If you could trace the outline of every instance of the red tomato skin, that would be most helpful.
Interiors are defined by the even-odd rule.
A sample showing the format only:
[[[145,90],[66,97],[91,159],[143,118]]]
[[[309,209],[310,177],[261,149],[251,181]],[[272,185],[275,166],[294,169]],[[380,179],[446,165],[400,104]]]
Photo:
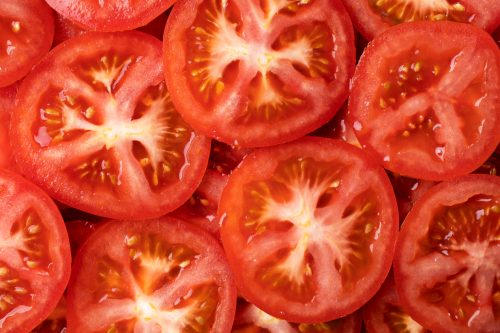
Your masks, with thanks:
[[[22,7],[27,13],[21,13],[29,17],[21,17],[21,27],[21,34],[26,27],[33,30],[36,27],[40,31],[31,31],[37,36],[30,36],[31,40],[21,43],[21,49],[18,44],[11,55],[21,62],[14,65],[9,64],[0,66],[0,87],[6,87],[25,77],[30,71],[43,57],[51,48],[54,35],[54,20],[53,13],[49,6],[42,0],[9,0],[0,4],[0,19],[4,15],[3,10],[11,4]],[[16,50],[19,49],[27,55],[26,59],[20,60],[20,53]]]
[[[439,315],[429,315],[430,307],[427,307],[425,303],[417,303],[413,298],[408,298],[407,293],[409,289],[414,289],[406,284],[409,272],[404,271],[410,265],[408,261],[411,256],[415,256],[419,249],[419,245],[414,242],[415,235],[409,231],[410,227],[422,230],[427,229],[428,225],[426,220],[416,218],[420,215],[429,215],[427,207],[431,204],[435,206],[445,197],[451,196],[451,198],[445,198],[446,202],[441,202],[443,205],[459,203],[475,195],[486,193],[500,196],[500,177],[480,174],[474,174],[456,178],[453,180],[439,183],[426,192],[416,203],[406,218],[402,226],[397,243],[393,266],[397,292],[401,306],[411,315],[411,317],[421,325],[435,332],[444,333],[454,333],[458,332],[471,333],[477,332],[470,328],[457,324],[450,319],[443,323],[440,319]],[[492,329],[484,332],[497,332],[493,326]],[[476,184],[481,184],[481,190]]]
[[[244,277],[245,268],[240,265],[238,258],[233,254],[243,251],[234,246],[230,241],[234,234],[239,233],[238,226],[227,224],[227,218],[228,210],[235,205],[229,200],[241,189],[235,190],[235,177],[230,177],[221,198],[218,214],[221,225],[221,237],[228,261],[234,272],[234,278],[240,295],[253,304],[259,303],[258,307],[273,316],[295,323],[314,323],[325,322],[346,316],[361,308],[370,298],[374,296],[387,277],[391,267],[398,235],[398,209],[390,181],[383,169],[369,156],[363,155],[360,149],[343,141],[316,137],[304,137],[302,139],[275,147],[262,148],[253,150],[251,154],[247,155],[241,164],[234,170],[232,175],[241,173],[242,164],[253,164],[256,168],[248,168],[249,176],[263,175],[256,162],[258,154],[269,154],[274,149],[283,150],[275,153],[276,158],[287,155],[287,151],[294,150],[293,146],[301,144],[310,148],[302,150],[306,152],[312,152],[329,149],[341,149],[345,151],[346,156],[355,155],[363,158],[368,168],[376,170],[377,175],[382,179],[384,191],[390,195],[387,201],[387,211],[390,211],[387,227],[387,239],[384,245],[387,249],[387,255],[380,259],[380,273],[373,281],[372,286],[366,294],[352,302],[348,308],[317,312],[313,315],[307,313],[309,309],[314,310],[315,305],[310,303],[301,305],[298,309],[294,303],[289,304],[293,310],[285,314],[282,310],[277,310],[270,300],[262,304]],[[276,165],[276,161],[269,160],[269,164]]]
[[[86,0],[46,0],[49,6],[51,6],[56,12],[69,19],[77,26],[84,30],[93,31],[112,32],[130,30],[146,25],[153,20],[168,8],[173,5],[176,0],[161,0],[153,1],[149,0],[149,4],[144,1],[137,1],[134,8],[127,8],[128,1],[122,0],[109,2],[109,6],[104,5],[100,7],[92,1]]]
[[[15,107],[16,103],[16,96],[20,83],[19,81],[7,87],[0,88],[0,168],[4,168],[15,169],[14,160],[12,154],[12,150],[10,146],[9,126],[11,113]]]
[[[194,129],[216,140],[238,148],[253,148],[273,146],[298,139],[319,128],[330,120],[341,107],[348,97],[348,80],[352,77],[355,67],[355,38],[351,20],[348,14],[340,0],[330,0],[326,3],[331,6],[328,10],[335,10],[339,18],[337,29],[345,31],[345,36],[341,37],[347,47],[342,49],[346,62],[340,71],[348,77],[345,83],[345,88],[339,89],[334,83],[330,85],[330,89],[339,91],[328,111],[317,115],[313,121],[304,118],[292,120],[297,122],[291,125],[286,119],[257,125],[252,128],[235,123],[230,126],[223,124],[215,118],[207,117],[207,107],[194,98],[190,90],[189,82],[186,78],[183,61],[186,57],[186,48],[184,44],[184,29],[190,25],[200,4],[203,0],[178,1],[173,8],[166,25],[164,35],[164,64],[166,81],[172,96],[172,100],[183,117]],[[239,104],[236,108],[242,108]]]
[[[80,35],[86,32],[86,30],[84,30],[75,25],[72,21],[59,14],[55,13],[55,32],[54,36],[53,47],[54,47],[69,39]]]
[[[362,89],[352,87],[369,81],[368,76],[374,76],[377,71],[374,61],[369,61],[374,58],[378,50],[386,45],[393,45],[392,37],[407,33],[409,34],[416,29],[431,34],[447,33],[452,34],[459,33],[465,36],[473,34],[478,41],[478,45],[484,46],[496,53],[496,71],[500,74],[500,49],[492,47],[493,41],[491,37],[482,30],[472,25],[445,21],[441,22],[431,23],[423,21],[400,24],[391,28],[380,35],[374,40],[369,43],[360,59],[354,76],[351,82],[351,93],[348,104],[348,122],[353,128],[360,117],[366,118],[368,113],[373,113],[373,105],[367,106],[371,104],[359,97],[363,94]],[[500,115],[491,114],[489,118],[491,122],[488,127],[489,136],[480,143],[484,146],[476,155],[472,157],[468,156],[462,158],[453,169],[435,170],[430,170],[416,161],[411,165],[405,161],[386,161],[369,142],[365,141],[358,131],[356,135],[366,153],[379,160],[379,163],[392,172],[411,178],[433,181],[450,180],[472,172],[488,159],[500,142],[500,131],[495,131],[500,125]],[[498,81],[491,83],[500,85]],[[464,149],[465,153],[470,149]]]
[[[16,197],[23,197],[23,193],[38,197],[39,202],[44,205],[48,215],[52,216],[51,224],[55,225],[57,230],[51,230],[52,234],[58,234],[58,244],[53,245],[61,255],[62,261],[59,268],[61,270],[60,275],[52,287],[53,297],[45,304],[43,309],[38,311],[38,313],[20,324],[8,319],[3,322],[1,329],[2,333],[12,333],[29,332],[46,319],[58,305],[59,301],[63,294],[70,278],[71,270],[71,253],[68,235],[64,226],[64,222],[54,202],[44,191],[15,172],[0,168],[0,178],[3,178],[15,184]],[[34,295],[35,305],[36,299],[36,295]]]

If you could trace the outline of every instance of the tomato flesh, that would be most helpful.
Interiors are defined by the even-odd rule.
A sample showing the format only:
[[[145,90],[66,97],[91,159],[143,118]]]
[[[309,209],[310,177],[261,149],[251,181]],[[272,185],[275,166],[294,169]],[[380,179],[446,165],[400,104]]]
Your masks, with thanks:
[[[200,230],[176,219],[164,218],[160,220],[132,222],[126,221],[110,222],[93,233],[78,254],[76,261],[75,277],[68,291],[68,330],[85,331],[154,332],[169,330],[175,330],[179,332],[229,332],[234,315],[236,302],[235,289],[229,270],[224,260],[222,251],[216,241]]]
[[[359,149],[340,141],[321,138],[305,138],[300,141],[268,149],[257,150],[247,156],[229,178],[228,184],[224,189],[219,207],[219,215],[222,220],[221,236],[224,247],[241,293],[247,299],[272,316],[291,321],[307,323],[329,321],[346,315],[358,308],[378,289],[389,269],[397,227],[397,212],[386,174],[361,153]],[[354,177],[362,168],[369,183],[357,184]]]
[[[498,177],[486,175],[470,175],[452,182],[439,184],[424,195],[417,203],[405,221],[398,244],[398,249],[394,264],[398,291],[403,306],[415,319],[433,331],[452,332],[494,332],[500,325],[500,320],[498,289],[498,276],[500,254],[497,240],[500,226],[500,184]],[[423,307],[429,310],[422,311]]]

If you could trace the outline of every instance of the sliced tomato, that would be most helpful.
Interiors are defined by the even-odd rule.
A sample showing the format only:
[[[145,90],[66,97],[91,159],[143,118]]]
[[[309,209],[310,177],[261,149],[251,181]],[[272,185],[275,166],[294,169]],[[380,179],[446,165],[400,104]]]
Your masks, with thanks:
[[[353,20],[355,26],[369,41],[377,35],[388,29],[392,26],[406,22],[419,21],[452,21],[464,23],[470,23],[475,25],[490,32],[494,31],[500,22],[500,2],[488,0],[434,0],[430,1],[414,0],[342,0]]]
[[[45,0],[56,12],[69,19],[74,23],[83,29],[93,31],[109,31],[107,32],[130,30],[146,25],[157,17],[173,4],[177,0],[143,0],[139,1],[121,0],[106,1],[102,0],[97,1],[93,0]]]
[[[32,333],[65,333],[67,328],[66,321],[66,298],[67,297],[63,296],[57,305],[57,306],[47,318],[39,325],[30,332]]]
[[[390,269],[398,228],[398,220],[396,203],[389,180],[383,169],[363,154],[361,150],[339,140],[307,137],[298,141],[275,147],[257,150],[246,157],[240,165],[231,175],[223,192],[219,208],[219,215],[222,222],[221,234],[224,247],[241,295],[270,315],[293,322],[308,323],[326,322],[351,314],[373,296],[382,284]]]
[[[222,192],[227,182],[227,176],[219,173],[218,171],[207,170],[201,184],[192,196],[185,204],[171,214],[177,217],[193,224],[208,232],[213,236],[218,239],[220,238],[220,225],[217,216],[217,210]]]
[[[221,333],[230,332],[235,313],[236,301],[236,289],[223,252],[216,240],[200,229],[180,220],[165,217],[160,220],[138,221],[117,221],[107,223],[94,232],[80,250],[75,260],[73,275],[68,291],[68,332],[194,332]]]
[[[5,87],[10,85],[22,78],[31,70],[50,49],[54,34],[54,24],[52,11],[43,0],[9,0],[7,1],[0,1],[0,42],[2,46],[0,54],[0,87]]]
[[[366,50],[356,70],[349,102],[349,123],[354,127],[357,137],[369,153],[373,153],[386,168],[396,173],[413,178],[432,180],[443,180],[469,173],[478,168],[493,152],[500,141],[500,115],[497,110],[500,97],[500,51],[488,34],[472,25],[449,22],[415,22],[397,25],[373,40]]]
[[[70,206],[96,215],[114,218],[150,218],[163,215],[181,206],[192,194],[201,181],[208,161],[210,140],[195,133],[181,118],[172,104],[163,80],[161,65],[161,43],[152,36],[138,32],[117,33],[87,33],[69,40],[55,48],[23,82],[18,95],[19,104],[11,119],[11,138],[18,164],[23,173],[41,186],[57,200]]]
[[[347,97],[348,84],[355,65],[354,35],[349,17],[339,0],[323,0],[308,1],[296,0],[285,1],[277,0],[247,1],[239,0],[190,0],[177,2],[167,22],[164,41],[164,61],[167,84],[170,88],[173,101],[185,120],[197,130],[216,139],[235,146],[249,147],[268,146],[297,139],[326,123],[340,107]]]
[[[154,36],[160,40],[163,40],[163,35],[165,27],[168,17],[170,13],[170,9],[161,14],[153,20],[146,25],[140,27],[136,29]]]
[[[70,20],[59,14],[55,14],[55,30],[53,44],[55,46],[69,39],[82,34],[86,32],[86,30],[82,29],[77,26]]]
[[[410,316],[405,311],[401,306],[399,301],[392,272],[387,278],[379,292],[363,307],[363,317],[366,329],[368,333],[432,333],[423,327]]]
[[[238,303],[235,321],[233,325],[232,333],[359,333],[361,329],[361,318],[360,313],[356,312],[348,316],[328,322],[312,324],[293,323],[273,317],[261,310],[254,305],[240,299]]]
[[[486,162],[479,168],[473,173],[488,174],[496,176],[500,176],[500,146],[499,146]]]
[[[15,101],[19,84],[18,82],[17,82],[7,87],[0,88],[0,157],[0,168],[14,168],[14,162],[12,157],[12,153],[10,145],[9,126],[11,113],[12,113],[15,107]]]
[[[71,262],[69,241],[62,218],[52,200],[40,189],[20,176],[4,169],[0,169],[0,209],[2,213],[0,217],[0,332],[5,333],[29,332],[47,317],[56,306],[69,279]]]
[[[487,175],[470,175],[456,180],[439,184],[426,193],[415,205],[404,222],[398,242],[394,265],[397,290],[403,308],[420,324],[435,332],[480,332],[484,333],[497,332],[500,328],[500,246],[499,242],[500,230],[500,177]]]

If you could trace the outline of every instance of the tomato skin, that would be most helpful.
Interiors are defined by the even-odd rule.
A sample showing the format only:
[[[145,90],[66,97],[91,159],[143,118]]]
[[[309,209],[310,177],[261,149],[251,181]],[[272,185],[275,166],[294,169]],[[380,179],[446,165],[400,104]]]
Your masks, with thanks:
[[[274,147],[257,149],[247,156],[231,175],[222,195],[218,213],[222,223],[221,232],[222,242],[237,285],[241,296],[271,315],[291,322],[310,323],[325,322],[348,315],[358,309],[376,293],[389,272],[398,231],[397,206],[388,177],[376,162],[363,154],[360,149],[339,140],[313,137],[306,137],[294,142]],[[327,301],[325,296],[316,294],[311,301],[298,301],[285,296],[286,291],[280,293],[256,282],[256,269],[252,262],[257,262],[272,253],[255,253],[255,249],[246,257],[245,252],[253,237],[244,234],[246,218],[255,207],[245,205],[245,199],[241,199],[243,189],[249,184],[269,179],[280,162],[297,157],[301,159],[312,158],[321,161],[338,162],[339,166],[347,162],[341,157],[341,162],[337,161],[339,155],[355,160],[362,159],[364,167],[371,173],[370,179],[376,179],[380,195],[378,203],[383,207],[383,224],[380,228],[380,237],[386,240],[379,244],[381,253],[377,258],[376,265],[371,262],[370,282],[363,286],[367,279],[357,285],[358,289],[347,295],[329,295]],[[287,248],[277,240],[288,236],[283,231],[270,231],[268,247],[274,241],[279,244],[272,250]],[[289,217],[279,216],[274,219],[286,221]],[[320,281],[328,277],[314,277]],[[313,183],[322,181],[314,177]],[[294,243],[285,244],[290,247],[295,247]],[[331,257],[328,262],[334,262]],[[332,297],[338,301],[332,302]],[[342,306],[337,305],[342,301]],[[272,230],[280,228],[276,226]],[[318,235],[323,233],[316,231]]]
[[[200,6],[208,1],[201,0],[189,0],[187,1],[178,1],[173,8],[166,25],[164,35],[164,63],[167,86],[171,87],[172,100],[185,120],[196,130],[214,139],[236,147],[248,148],[272,146],[298,139],[327,123],[340,108],[348,96],[348,84],[355,67],[354,31],[348,14],[340,1],[334,0],[319,0],[310,4],[320,3],[324,12],[332,13],[325,24],[338,35],[328,37],[338,43],[331,54],[336,55],[338,79],[325,84],[329,94],[324,94],[323,98],[317,97],[311,107],[271,121],[261,121],[247,124],[242,121],[244,110],[252,101],[252,97],[248,95],[249,85],[244,87],[235,84],[237,92],[232,96],[221,95],[221,100],[228,101],[232,104],[222,103],[207,105],[196,98],[191,88],[189,74],[185,69],[188,60],[185,34],[192,29],[191,25]],[[253,26],[243,37],[252,42],[256,40],[267,47],[274,42],[268,35],[261,36],[267,30],[248,17],[249,25]],[[252,8],[264,2],[253,0],[248,2]],[[247,73],[234,73],[230,75],[246,79]],[[261,9],[253,8],[254,16],[262,16]],[[296,89],[300,85],[296,82],[291,84],[288,90]],[[252,65],[239,65],[243,72]],[[305,85],[306,78],[302,77],[299,81]],[[275,28],[272,34],[276,35],[280,28]],[[288,21],[283,13],[282,21]],[[283,59],[284,64],[292,61]],[[318,82],[322,80],[314,78]],[[274,71],[269,72],[276,75]]]
[[[54,47],[69,39],[80,35],[86,32],[86,31],[73,24],[72,21],[59,14],[55,14],[55,31],[53,45]]]
[[[15,107],[16,103],[15,98],[16,100],[17,91],[19,87],[19,81],[7,87],[0,88],[0,147],[2,147],[0,151],[0,168],[5,168],[14,169],[14,162],[10,145],[9,129],[10,117],[12,112]]]
[[[481,258],[466,259],[474,254],[473,246],[488,242],[488,227],[492,234],[499,227],[494,225],[488,226],[488,220],[481,224],[481,229],[471,219],[476,211],[460,211],[463,216],[451,215],[452,226],[446,221],[438,222],[448,227],[442,233],[449,231],[450,242],[455,242],[457,247],[440,244],[442,250],[428,249],[427,241],[431,236],[429,230],[436,230],[436,226],[429,224],[443,219],[441,210],[464,204],[470,200],[484,196],[492,197],[497,210],[500,197],[500,177],[485,175],[467,175],[451,181],[439,183],[423,195],[410,212],[403,224],[398,241],[394,262],[394,271],[397,291],[402,307],[419,323],[434,332],[452,333],[457,332],[495,332],[500,326],[498,318],[493,315],[493,291],[489,290],[478,291],[479,287],[470,280],[480,280],[484,283],[490,283],[482,270],[482,265],[491,259],[486,253],[478,254]],[[464,271],[468,274],[468,270],[474,271],[466,282],[469,291],[475,298],[474,307],[477,311],[464,324],[452,317],[451,313],[439,303],[431,303],[430,296],[424,296],[424,288],[434,287],[449,280],[456,283]],[[498,271],[498,256],[492,260],[492,269]],[[461,299],[450,301],[462,306]],[[481,217],[481,212],[477,211],[476,219]],[[440,297],[454,297],[452,293]],[[489,248],[495,249],[494,240]],[[477,201],[490,202],[485,199],[476,199]],[[477,233],[477,237],[469,237],[473,233]],[[443,236],[443,242],[449,240]],[[499,221],[491,220],[492,224]],[[455,295],[461,295],[459,290]],[[486,293],[491,293],[491,298]]]
[[[198,252],[197,258],[207,259],[209,263],[204,263],[207,276],[213,278],[219,287],[219,295],[221,299],[217,307],[216,318],[210,333],[226,333],[230,332],[236,309],[236,289],[222,249],[216,240],[203,230],[186,222],[176,218],[166,216],[155,220],[133,221],[108,221],[101,226],[88,238],[79,251],[75,259],[71,280],[68,289],[67,303],[68,307],[68,332],[86,332],[92,327],[92,323],[81,321],[85,311],[92,308],[92,302],[96,303],[88,288],[94,289],[97,285],[99,276],[91,276],[90,273],[96,273],[96,262],[112,253],[119,253],[125,249],[125,253],[129,253],[126,244],[126,235],[136,234],[140,235],[155,234],[174,245],[184,245]],[[171,299],[173,295],[168,295],[169,299],[161,300],[169,305],[176,305],[175,301]],[[126,285],[132,292],[143,286],[137,285]],[[181,284],[182,292],[189,284],[189,279],[187,284]],[[130,274],[130,268],[125,264],[124,269]],[[176,282],[184,277],[181,273],[177,278]],[[108,315],[112,309],[108,309],[103,312]],[[120,258],[130,259],[128,255]],[[115,301],[122,301],[118,297]],[[179,294],[177,289],[175,295]],[[179,296],[178,301],[183,296]]]
[[[128,1],[122,0],[105,2],[104,5],[98,4],[90,0],[46,0],[49,6],[51,6],[56,12],[69,19],[80,28],[91,31],[112,32],[130,30],[146,25],[153,20],[173,4],[176,0],[141,1],[131,5]]]
[[[20,216],[19,210],[33,208],[40,218],[41,225],[46,228],[50,228],[48,248],[48,254],[52,262],[48,267],[46,272],[32,272],[28,269],[23,267],[10,267],[22,271],[23,279],[31,278],[32,298],[32,305],[29,311],[16,313],[0,320],[2,333],[10,333],[29,332],[45,319],[56,307],[70,278],[71,268],[71,255],[68,236],[61,216],[56,206],[50,197],[39,188],[16,173],[0,168],[0,207],[10,212],[0,217],[0,228],[5,228],[8,222],[14,224],[6,218],[13,212]],[[4,254],[13,255],[7,251],[9,247],[0,247],[0,259]],[[1,230],[2,236],[9,236],[9,231]],[[1,259],[2,264],[5,265],[5,259]],[[50,276],[50,280],[46,278],[41,276]]]
[[[391,28],[374,39],[365,50],[353,78],[349,106],[348,122],[355,128],[356,134],[366,152],[375,156],[386,169],[407,177],[434,181],[449,180],[474,171],[492,154],[500,141],[500,131],[494,130],[499,127],[500,119],[493,105],[500,96],[493,87],[500,86],[500,50],[495,46],[490,36],[482,30],[472,25],[452,22],[413,22],[400,24]],[[486,122],[479,132],[478,137],[459,148],[451,147],[455,151],[455,157],[445,152],[452,140],[444,141],[443,155],[439,156],[436,142],[436,154],[427,149],[426,143],[412,143],[412,137],[407,138],[400,134],[395,122],[380,129],[381,120],[390,121],[396,119],[402,124],[406,121],[412,125],[419,109],[408,106],[405,110],[411,117],[401,113],[393,108],[379,105],[380,86],[385,80],[384,73],[385,60],[409,50],[423,48],[419,41],[429,36],[433,37],[440,35],[450,43],[442,43],[444,51],[452,47],[465,48],[464,40],[468,39],[480,49],[476,52],[484,52],[490,72],[481,78],[485,89],[491,89],[486,95],[492,99],[488,102],[480,103],[481,119]],[[439,97],[429,97],[430,103],[441,98],[447,102],[455,98],[468,105],[469,100],[461,100],[462,95],[452,96],[450,91],[438,91],[437,84],[429,88],[425,88],[403,101],[401,106],[415,98],[427,98],[424,94],[437,94]],[[467,129],[467,119],[453,109],[454,116]],[[408,145],[398,151],[395,146],[403,143]],[[408,59],[399,59],[390,65],[402,63]],[[432,127],[433,135],[440,130]],[[442,126],[440,122],[435,122],[436,126]],[[476,128],[470,125],[470,132]],[[383,139],[379,139],[384,134],[388,135]],[[435,105],[431,104],[428,109],[432,109]],[[416,40],[415,44],[411,44],[411,40]],[[429,50],[425,48],[423,54]],[[395,113],[401,118],[395,117]]]

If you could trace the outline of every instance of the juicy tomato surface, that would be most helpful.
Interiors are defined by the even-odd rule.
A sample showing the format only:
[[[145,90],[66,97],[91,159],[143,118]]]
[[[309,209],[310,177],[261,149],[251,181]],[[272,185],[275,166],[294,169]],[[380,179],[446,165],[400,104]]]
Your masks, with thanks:
[[[348,83],[353,73],[355,62],[355,53],[353,29],[348,14],[338,0],[291,1],[271,0],[262,1],[254,0],[184,0],[176,3],[166,24],[164,42],[164,61],[167,84],[170,88],[173,102],[186,121],[199,131],[206,135],[235,146],[250,147],[267,146],[297,139],[327,122],[340,107],[347,97]]]
[[[498,111],[498,101],[500,97],[500,51],[488,34],[472,25],[449,22],[413,22],[395,26],[373,40],[366,49],[357,68],[349,101],[349,123],[356,130],[356,135],[368,153],[373,153],[386,168],[396,173],[413,178],[432,180],[444,180],[471,172],[480,166],[493,152],[500,141],[500,115]]]
[[[216,238],[220,239],[220,226],[217,217],[217,210],[222,192],[227,182],[227,176],[212,170],[207,170],[203,179],[199,187],[187,202],[177,210],[172,213],[172,215],[195,225],[206,231]]]
[[[0,332],[5,333],[27,332],[32,329],[46,318],[56,306],[69,279],[71,262],[69,241],[62,218],[52,200],[40,189],[20,176],[4,169],[0,169],[0,209],[2,213],[0,217]]]
[[[102,0],[97,1],[93,0],[46,0],[47,3],[57,12],[83,29],[93,31],[109,31],[107,32],[121,31],[134,29],[146,25],[157,17],[173,4],[176,0],[143,0],[139,1],[121,0],[106,1]]]
[[[438,184],[426,193],[415,205],[403,224],[398,243],[394,264],[396,284],[402,306],[416,321],[435,332],[497,332],[500,328],[500,243],[500,178],[488,175],[469,175],[453,181]]]
[[[313,323],[330,321],[352,313],[373,296],[382,284],[390,268],[398,230],[398,222],[396,202],[387,176],[381,167],[364,155],[360,149],[338,140],[308,137],[292,143],[270,148],[257,150],[246,157],[240,165],[231,175],[222,195],[219,207],[222,241],[241,295],[264,311],[275,317],[301,323]]]
[[[297,323],[293,323],[273,317],[253,305],[241,299],[238,302],[235,320],[233,326],[232,333],[359,333],[361,328],[362,323],[360,313],[357,312],[348,316],[328,322],[312,324]]]
[[[201,181],[209,156],[210,140],[195,133],[181,118],[173,106],[163,80],[161,65],[161,43],[156,38],[140,32],[88,33],[69,40],[55,48],[23,82],[18,95],[18,104],[11,120],[11,142],[15,149],[14,154],[20,170],[46,190],[52,197],[70,206],[96,215],[114,218],[150,218],[160,216],[181,206],[191,195]]]
[[[25,76],[32,68],[50,49],[54,34],[54,24],[52,11],[43,0],[9,0],[7,1],[0,1],[0,43],[2,46],[0,50],[0,87],[7,87]]]
[[[230,332],[236,308],[236,289],[222,249],[215,239],[200,229],[180,220],[165,217],[160,220],[138,221],[118,221],[110,222],[98,228],[83,245],[75,260],[72,279],[68,289],[68,332],[204,332],[219,333]]]
[[[86,30],[82,29],[77,26],[70,20],[59,14],[55,14],[55,20],[54,18],[55,25],[55,29],[53,42],[53,46],[59,45],[61,43],[69,39],[80,35],[86,32]]]
[[[60,300],[56,307],[48,317],[39,325],[30,332],[32,333],[67,333],[66,316],[66,298],[64,295]]]
[[[392,271],[379,291],[363,308],[363,319],[368,333],[432,333],[423,327],[410,316],[406,312],[401,306],[396,290],[395,284]]]
[[[500,1],[496,0],[435,0],[431,1],[413,0],[342,0],[350,15],[357,30],[361,32],[366,39],[371,40],[377,35],[388,29],[392,26],[406,22],[421,21],[452,21],[464,23],[470,23],[475,25],[490,32],[494,31],[498,26],[500,22]]]
[[[10,116],[13,111],[15,107],[15,100],[19,84],[17,82],[7,87],[0,88],[0,158],[0,168],[13,168],[13,161],[11,149],[10,145],[9,126],[10,120]]]

